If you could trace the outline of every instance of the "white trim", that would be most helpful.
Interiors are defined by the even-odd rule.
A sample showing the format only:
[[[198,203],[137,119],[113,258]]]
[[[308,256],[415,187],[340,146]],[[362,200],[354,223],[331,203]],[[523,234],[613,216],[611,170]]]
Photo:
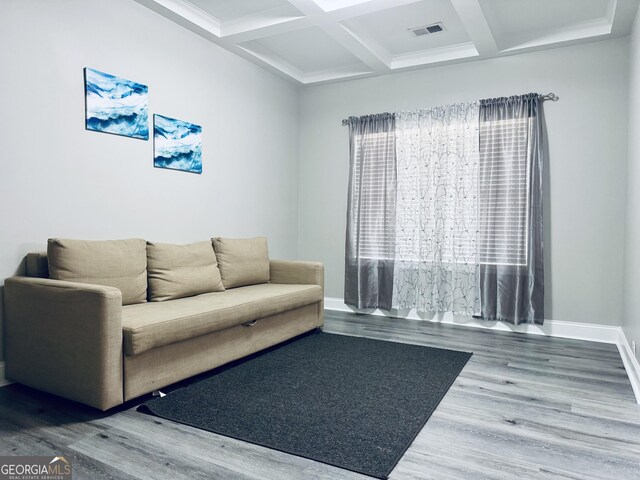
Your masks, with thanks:
[[[5,362],[3,361],[1,362],[0,363],[0,387],[2,387],[10,384],[14,382],[12,382],[6,379],[5,374]]]
[[[640,404],[640,365],[637,359],[631,349],[623,329],[621,327],[619,334],[619,340],[617,344],[623,363],[636,398],[637,403]]]
[[[501,322],[481,320],[466,316],[455,316],[450,313],[431,315],[419,313],[414,308],[408,312],[385,312],[378,309],[374,310],[356,310],[344,304],[343,299],[334,297],[324,297],[324,309],[354,313],[365,313],[378,316],[398,317],[416,320],[424,320],[439,323],[501,331],[575,339],[600,343],[615,344],[618,348],[626,371],[638,404],[640,404],[640,365],[632,352],[623,330],[620,326],[614,326],[554,320],[545,320],[544,325],[512,325]]]
[[[185,0],[134,0],[140,4],[216,44],[300,85],[314,85],[335,81],[411,70],[437,65],[444,65],[498,57],[627,35],[635,16],[636,2],[628,0],[608,0],[607,12],[603,17],[558,29],[544,29],[536,39],[518,38],[508,39],[500,28],[491,28],[496,25],[494,9],[486,9],[481,0],[451,0],[452,6],[469,36],[469,42],[424,50],[415,50],[406,54],[394,55],[377,40],[376,35],[355,24],[354,18],[411,4],[419,0],[288,0],[287,6],[249,14],[238,19],[225,21]],[[261,44],[252,41],[309,27],[319,28],[366,67],[361,73],[354,73],[348,69],[337,68],[320,75],[305,70],[300,76],[287,66],[291,63],[275,55],[259,56],[246,54],[247,42],[251,41],[252,50]],[[290,12],[289,5],[293,6],[298,12]]]
[[[340,311],[356,313],[367,313],[378,316],[400,317],[415,320],[425,320],[440,323],[502,331],[576,339],[603,343],[618,344],[620,327],[597,324],[582,323],[553,320],[546,320],[542,326],[529,324],[517,325],[512,325],[502,322],[481,320],[466,316],[455,316],[450,313],[432,315],[420,313],[413,309],[408,312],[396,313],[397,312],[386,313],[378,309],[374,311],[367,310],[357,311],[343,303],[343,299],[332,297],[325,297],[324,304],[326,309]]]

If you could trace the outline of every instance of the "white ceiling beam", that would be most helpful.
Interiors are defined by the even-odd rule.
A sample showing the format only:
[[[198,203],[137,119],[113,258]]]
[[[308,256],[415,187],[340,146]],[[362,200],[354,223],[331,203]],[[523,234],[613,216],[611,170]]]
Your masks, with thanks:
[[[338,23],[330,22],[322,22],[319,26],[323,31],[341,44],[348,51],[362,62],[370,69],[378,73],[388,73],[390,70],[391,55],[384,49],[376,43],[368,40],[356,34],[348,28]]]
[[[324,15],[325,11],[319,4],[319,3],[313,0],[286,0],[297,9],[304,14],[308,16],[319,16]]]
[[[344,48],[366,65],[368,68],[377,73],[386,73],[390,71],[389,63],[390,59],[390,55],[378,45],[367,44],[366,40],[356,34],[342,25],[336,20],[326,15],[320,5],[315,0],[288,0],[291,4],[307,16],[315,18],[314,24],[339,43]]]
[[[625,35],[630,29],[633,22],[638,5],[637,0],[609,0],[607,5],[606,12],[603,17],[559,28],[539,32],[535,38],[514,38],[508,48],[503,48],[502,53],[522,53],[551,45],[556,46],[562,46],[575,44],[586,39],[595,40],[607,37]]]
[[[314,0],[325,12],[329,12],[335,10],[346,8],[356,5],[368,2],[372,0]]]
[[[303,72],[284,59],[262,45],[257,44],[253,44],[250,46],[239,46],[238,48],[249,54],[254,58],[275,68],[284,73],[298,82],[303,84]]]
[[[479,0],[450,0],[470,38],[481,56],[495,56],[499,51],[497,44],[484,12],[480,4]]]
[[[424,65],[455,61],[456,60],[478,57],[479,53],[473,43],[468,43],[464,44],[454,45],[413,52],[394,56],[391,62],[391,66],[394,71],[397,70]]]
[[[638,0],[608,0],[605,16],[556,29],[540,30],[533,36],[503,38],[493,10],[483,11],[481,0],[450,0],[472,42],[393,56],[375,39],[375,33],[369,32],[350,19],[427,0],[288,0],[289,5],[249,15],[233,20],[224,22],[186,0],[134,0],[138,3],[186,28],[208,40],[298,85],[320,84],[398,71],[413,70],[427,66],[444,65],[500,56],[511,55],[563,45],[568,45],[628,34],[638,7]],[[310,27],[318,27],[362,63],[320,71],[301,71],[285,59],[254,40]]]
[[[304,16],[298,16],[289,18],[267,19],[263,17],[259,18],[253,18],[235,22],[223,22],[221,31],[222,38],[227,41],[233,43],[240,43],[309,27],[314,25],[314,19]]]
[[[384,63],[384,68],[389,66],[391,61],[392,55],[383,47],[364,29],[360,28],[353,24],[340,23],[340,26],[359,42],[359,43],[363,45],[378,59]]]
[[[609,7],[609,13],[612,25],[611,33],[615,36],[622,36],[628,34],[634,21],[638,7],[638,3],[637,0],[610,0]]]
[[[319,72],[313,72],[304,74],[302,79],[304,85],[311,84],[324,83],[336,80],[361,78],[366,76],[370,76],[374,73],[360,65],[361,66],[346,67]]]
[[[534,48],[552,45],[556,46],[572,44],[579,40],[588,39],[596,40],[602,37],[610,35],[612,26],[609,20],[603,18],[601,19],[577,24],[571,27],[566,27],[559,29],[552,29],[544,32],[540,32],[534,39],[522,39],[514,38],[509,47],[502,50],[504,52],[525,51]]]
[[[302,75],[293,68],[278,64],[278,62],[267,56],[261,56],[237,45],[220,38],[219,22],[216,27],[215,18],[202,11],[202,15],[210,17],[209,19],[203,18],[199,12],[197,16],[190,14],[194,11],[181,9],[181,3],[188,3],[181,0],[135,0],[136,2],[169,19],[189,30],[245,59],[258,65],[292,83],[302,85]],[[275,62],[275,66],[270,62]]]
[[[396,8],[422,1],[423,0],[368,0],[356,3],[353,3],[343,7],[333,9],[328,11],[327,14],[333,18],[340,21],[389,9]]]
[[[216,37],[221,37],[221,22],[216,18],[187,1],[183,0],[134,0],[138,3],[184,26],[184,21],[197,26]]]

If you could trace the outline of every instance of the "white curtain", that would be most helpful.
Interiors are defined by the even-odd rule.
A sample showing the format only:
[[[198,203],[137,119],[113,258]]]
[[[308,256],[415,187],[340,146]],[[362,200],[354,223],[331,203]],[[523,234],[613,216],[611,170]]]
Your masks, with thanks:
[[[415,308],[419,311],[436,312],[450,312],[469,315],[478,312],[477,271],[479,132],[479,102],[450,105],[412,112],[402,112],[396,115],[397,188],[395,253],[392,306],[395,310]]]

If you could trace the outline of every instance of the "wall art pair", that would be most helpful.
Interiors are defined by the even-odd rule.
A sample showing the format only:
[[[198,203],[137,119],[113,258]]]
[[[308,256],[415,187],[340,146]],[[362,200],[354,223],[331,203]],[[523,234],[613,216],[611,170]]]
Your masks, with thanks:
[[[148,86],[89,68],[85,68],[85,107],[86,129],[101,132],[148,140],[149,136],[148,121]],[[202,127],[188,122],[157,114],[153,115],[154,167],[178,170],[201,174],[202,170],[202,143],[201,139]]]

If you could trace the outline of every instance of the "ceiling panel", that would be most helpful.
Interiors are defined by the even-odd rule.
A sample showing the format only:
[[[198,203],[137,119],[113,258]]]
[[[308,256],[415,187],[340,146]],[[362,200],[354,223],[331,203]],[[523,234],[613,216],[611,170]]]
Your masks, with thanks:
[[[223,22],[233,21],[243,17],[264,13],[276,9],[283,9],[290,10],[292,16],[301,13],[286,0],[188,0],[193,4],[202,10]]]
[[[230,51],[298,84],[306,85],[385,74],[413,69],[491,58],[629,35],[640,0],[135,0],[141,4]],[[408,30],[442,22],[445,31],[416,37]]]
[[[362,63],[338,42],[328,35],[318,27],[313,27],[271,36],[245,43],[242,46],[250,50],[255,49],[256,45],[261,51],[267,50],[279,58],[284,60],[300,71],[305,74],[333,69],[343,69],[345,67],[358,65]]]
[[[398,55],[470,42],[470,39],[455,10],[449,0],[426,0],[419,2],[373,13],[345,21],[345,25],[357,32],[364,32],[368,37],[372,38],[392,55]],[[444,31],[417,37],[412,34],[409,29],[439,22],[444,24]]]
[[[609,15],[614,6],[610,3],[616,0],[479,0],[487,20],[501,48],[506,48],[545,37],[552,33],[556,33],[583,27],[590,22],[610,22]]]

